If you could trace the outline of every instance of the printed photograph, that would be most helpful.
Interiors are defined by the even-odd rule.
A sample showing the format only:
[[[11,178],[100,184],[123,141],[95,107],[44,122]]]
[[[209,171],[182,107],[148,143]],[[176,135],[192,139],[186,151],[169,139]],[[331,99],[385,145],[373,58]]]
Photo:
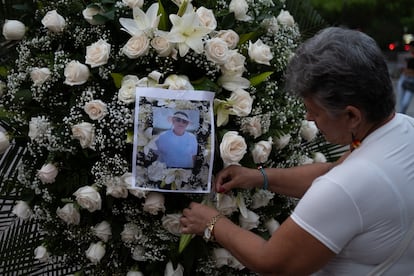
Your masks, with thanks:
[[[214,93],[203,91],[196,93],[185,93],[189,91],[155,88],[137,88],[136,95],[136,105],[134,123],[133,181],[133,188],[166,192],[201,193],[209,193],[211,189],[212,164],[214,148],[213,105]]]

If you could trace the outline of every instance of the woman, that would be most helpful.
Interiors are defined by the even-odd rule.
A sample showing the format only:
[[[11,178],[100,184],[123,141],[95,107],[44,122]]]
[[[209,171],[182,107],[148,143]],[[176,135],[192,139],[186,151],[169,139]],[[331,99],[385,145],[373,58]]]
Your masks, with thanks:
[[[398,248],[402,248],[401,242],[414,220],[414,120],[408,116],[394,113],[395,99],[387,67],[380,50],[373,39],[358,31],[331,27],[323,30],[300,46],[287,69],[287,89],[303,99],[307,112],[307,119],[315,122],[327,141],[338,144],[351,145],[351,150],[335,163],[319,163],[284,169],[268,168],[263,171],[235,166],[227,167],[217,175],[215,183],[216,192],[227,192],[235,188],[262,188],[267,175],[268,189],[276,193],[301,198],[292,214],[273,234],[269,240],[265,240],[251,232],[240,228],[213,208],[193,202],[184,210],[181,220],[182,232],[211,236],[249,269],[265,275],[367,275],[383,262]],[[414,242],[403,242],[409,245],[387,271],[385,275],[411,275],[414,271]]]

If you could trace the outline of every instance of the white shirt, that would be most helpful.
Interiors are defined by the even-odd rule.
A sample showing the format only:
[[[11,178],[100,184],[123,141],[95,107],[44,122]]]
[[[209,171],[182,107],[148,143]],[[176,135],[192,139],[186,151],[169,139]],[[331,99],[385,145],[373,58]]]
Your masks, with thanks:
[[[397,247],[404,234],[414,220],[414,119],[403,114],[397,114],[392,120],[372,133],[364,139],[360,147],[354,150],[346,160],[321,177],[317,178],[298,204],[291,217],[296,223],[337,254],[317,275],[365,275],[386,259]],[[414,275],[414,240],[410,245],[402,257],[387,271],[385,275]]]

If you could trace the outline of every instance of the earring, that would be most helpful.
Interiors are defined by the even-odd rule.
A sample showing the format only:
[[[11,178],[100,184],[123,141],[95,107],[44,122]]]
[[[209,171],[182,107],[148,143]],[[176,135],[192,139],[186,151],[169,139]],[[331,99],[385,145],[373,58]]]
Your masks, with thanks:
[[[361,145],[361,141],[358,139],[356,139],[354,133],[351,133],[352,139],[352,143],[350,145],[350,150],[351,152],[355,149],[359,147]]]

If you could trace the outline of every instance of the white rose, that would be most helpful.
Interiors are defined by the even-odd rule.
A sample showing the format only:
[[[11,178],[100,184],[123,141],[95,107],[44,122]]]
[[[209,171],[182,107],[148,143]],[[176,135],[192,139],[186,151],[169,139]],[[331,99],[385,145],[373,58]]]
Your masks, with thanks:
[[[34,253],[35,257],[34,258],[42,262],[46,262],[47,261],[49,257],[49,253],[45,247],[43,246],[39,246],[35,248]]]
[[[255,209],[257,209],[261,207],[267,206],[272,198],[274,197],[274,193],[271,192],[266,190],[260,189],[252,196],[252,204],[251,202],[250,208]]]
[[[111,230],[111,226],[107,221],[103,221],[98,224],[95,225],[92,229],[93,234],[105,242],[107,242],[111,236],[112,234]]]
[[[260,217],[257,214],[250,210],[247,210],[247,217],[244,217],[244,216],[240,214],[239,216],[239,220],[240,226],[241,227],[247,230],[250,230],[257,227],[259,225],[260,221],[259,222]]]
[[[199,7],[196,11],[196,13],[202,26],[212,31],[216,29],[217,25],[217,22],[215,17],[213,11],[202,6],[203,7]]]
[[[222,65],[221,66],[221,71],[225,74],[229,75],[242,76],[245,70],[246,72],[245,63],[246,57],[235,50],[232,50],[228,52],[228,57],[226,62]]]
[[[252,153],[253,159],[256,164],[262,164],[266,162],[267,161],[272,149],[272,143],[273,145],[272,138],[269,138],[268,141],[263,141],[265,140],[260,141],[254,145],[254,147],[251,153]]]
[[[167,77],[164,83],[164,84],[168,89],[177,90],[194,90],[194,88],[191,84],[188,77],[184,75],[178,75],[172,74]]]
[[[239,270],[242,270],[246,267],[238,261],[232,254],[229,260],[229,267]]]
[[[84,109],[85,112],[89,115],[90,119],[95,120],[100,120],[104,117],[105,117],[108,111],[107,106],[105,103],[100,100],[93,100],[85,104]]]
[[[172,234],[179,236],[181,235],[181,227],[180,222],[179,220],[182,215],[180,214],[168,214],[162,217],[162,224],[164,228]]]
[[[265,226],[267,229],[270,235],[272,235],[274,231],[275,231],[279,228],[280,224],[279,222],[272,218],[270,219],[266,222],[265,221]]]
[[[169,41],[166,37],[159,32],[158,31],[158,35],[154,37],[151,41],[151,45],[155,50],[158,54],[159,56],[163,57],[167,57],[171,55],[174,51],[174,44],[169,42]]]
[[[105,11],[101,8],[96,6],[91,6],[93,7],[88,7],[83,10],[82,13],[82,14],[84,18],[88,23],[92,25],[97,25],[101,23],[97,21],[93,18],[93,17]]]
[[[58,14],[56,10],[51,10],[53,11],[48,11],[41,21],[42,24],[52,32],[58,33],[63,31],[65,27],[66,23],[64,18],[59,14]]]
[[[138,77],[133,75],[126,75],[122,80],[121,87],[118,93],[118,100],[122,102],[127,104],[135,102],[135,100],[136,88],[139,81]]]
[[[270,60],[273,59],[273,55],[269,46],[265,45],[259,38],[254,44],[249,41],[249,43],[248,54],[251,59],[257,63],[261,64],[270,65]]]
[[[78,85],[80,85],[86,82],[87,82],[88,78],[89,78],[90,74],[89,68],[85,65],[75,60],[73,60],[67,64],[64,70],[64,73],[65,79],[64,83],[71,86]]]
[[[135,189],[132,188],[128,189],[129,193],[134,196],[138,198],[145,198],[149,192],[145,190],[139,189]]]
[[[230,29],[228,30],[220,30],[216,35],[216,37],[220,38],[226,42],[228,46],[229,49],[235,49],[239,41],[239,35],[234,31]]]
[[[14,214],[18,217],[24,220],[28,219],[32,215],[32,211],[29,206],[25,201],[17,201],[15,206],[13,207],[12,212]]]
[[[283,25],[285,25],[289,27],[293,27],[295,22],[294,19],[289,12],[290,11],[281,10],[278,16],[277,17],[278,22]]]
[[[217,267],[219,268],[223,266],[228,266],[236,269],[241,270],[245,268],[235,257],[230,254],[230,252],[223,248],[214,248],[213,251],[213,259],[215,260],[216,266]]]
[[[59,218],[60,218],[65,222],[68,224],[71,224],[78,225],[80,221],[80,216],[79,212],[75,207],[73,203],[68,203],[62,208],[58,207],[56,212]]]
[[[142,272],[138,271],[128,271],[126,276],[144,276],[144,274]]]
[[[249,7],[246,1],[244,0],[232,0],[229,5],[229,11],[234,13],[235,17],[236,20],[243,21],[247,21],[251,20],[251,17],[247,15],[247,12]]]
[[[49,79],[51,75],[51,71],[47,68],[41,68],[35,67],[31,70],[30,75],[30,76],[34,84],[34,86],[41,86],[45,81]]]
[[[85,63],[91,65],[92,68],[100,66],[106,64],[108,61],[110,53],[111,45],[104,40],[103,39],[99,39],[98,41],[86,47],[86,50]]]
[[[143,56],[147,54],[149,50],[150,41],[144,33],[138,36],[132,36],[127,42],[122,49],[122,51],[125,55],[131,59],[135,59],[139,57]]]
[[[280,150],[287,146],[289,144],[291,137],[291,135],[290,134],[286,134],[282,136],[275,139],[274,142],[275,147]]]
[[[227,100],[231,103],[232,107],[230,109],[230,114],[235,115],[241,117],[249,115],[252,109],[253,100],[250,95],[249,93],[244,90],[239,88],[232,92],[230,98]]]
[[[241,126],[241,130],[244,132],[249,134],[255,138],[256,138],[262,135],[262,129],[261,120],[259,116],[253,116],[255,117],[246,118],[246,120],[243,120],[243,122]]]
[[[319,131],[314,121],[311,121],[303,120],[301,124],[300,132],[300,136],[308,142],[316,138],[317,135]]]
[[[164,201],[165,203],[165,198],[163,194],[155,192],[152,192],[147,195],[144,205],[143,203],[143,210],[153,215],[159,214],[157,213],[159,212],[164,212],[165,210]]]
[[[229,265],[229,261],[231,257],[231,256],[230,252],[223,248],[214,248],[213,251],[213,258],[215,261],[216,267],[221,268],[219,267],[227,266]]]
[[[90,123],[86,122],[82,122],[72,127],[72,134],[74,138],[79,140],[82,148],[93,148],[94,138],[95,140],[94,126]]]
[[[20,40],[24,37],[26,30],[26,29],[25,25],[21,22],[17,20],[8,20],[6,19],[4,24],[3,26],[2,33],[6,40]]]
[[[277,18],[276,19],[273,15],[271,18],[267,18],[263,20],[262,24],[261,24],[269,34],[275,35],[279,30],[279,26]]]
[[[174,270],[174,267],[171,261],[169,261],[165,267],[164,276],[180,276],[184,275],[184,267],[180,264],[178,263],[176,268]]]
[[[102,242],[100,241],[96,243],[91,243],[89,247],[86,252],[86,257],[94,264],[98,264],[105,254],[106,253],[105,248]]]
[[[234,212],[238,210],[237,199],[233,196],[225,194],[221,194],[218,201],[217,200],[216,207],[218,211],[226,216],[229,216]]]
[[[98,191],[92,187],[90,186],[83,186],[76,190],[73,194],[76,198],[77,203],[82,207],[86,209],[90,212],[93,212],[101,209],[102,202],[101,197]]]
[[[121,240],[126,243],[130,243],[140,239],[142,235],[142,233],[138,226],[136,224],[132,223],[125,223],[124,226],[123,230],[120,234],[121,236]]]
[[[141,8],[142,8],[144,1],[145,0],[122,0],[123,3],[132,9],[136,7]]]
[[[326,163],[327,161],[327,160],[324,154],[320,152],[316,152],[315,154],[314,152],[313,159],[315,163]]]
[[[0,154],[2,154],[9,148],[10,144],[9,138],[7,134],[3,132],[0,131]]]
[[[243,137],[239,135],[237,131],[229,131],[224,134],[220,146],[220,154],[223,161],[226,166],[233,164],[238,164],[239,162],[247,152],[247,145]]]
[[[51,183],[55,182],[55,179],[58,173],[58,169],[57,168],[54,164],[50,163],[47,164],[42,166],[42,167],[37,173],[37,177],[40,179],[42,183]]]
[[[207,59],[219,65],[220,65],[224,64],[227,60],[229,51],[227,43],[223,40],[220,38],[216,37],[206,41],[205,46],[205,54],[207,58]]]

